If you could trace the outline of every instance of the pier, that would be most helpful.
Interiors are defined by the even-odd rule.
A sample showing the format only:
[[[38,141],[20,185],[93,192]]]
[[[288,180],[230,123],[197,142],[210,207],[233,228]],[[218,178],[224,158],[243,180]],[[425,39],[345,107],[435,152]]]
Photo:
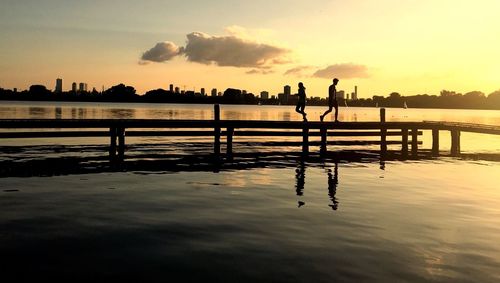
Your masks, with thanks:
[[[308,154],[311,146],[319,146],[319,152],[323,154],[328,153],[328,145],[380,145],[380,153],[385,154],[388,145],[401,144],[401,156],[417,156],[421,142],[417,138],[422,135],[424,130],[432,130],[432,155],[439,156],[440,132],[445,131],[450,132],[451,140],[450,154],[456,156],[460,154],[460,136],[462,132],[467,132],[500,135],[500,126],[494,126],[464,123],[440,122],[429,121],[415,122],[387,122],[385,118],[385,108],[380,108],[380,121],[366,122],[323,122],[239,120],[220,120],[220,105],[214,105],[214,119],[210,120],[125,119],[0,119],[0,139],[5,139],[91,137],[109,137],[109,158],[114,159],[124,159],[126,148],[126,137],[213,137],[213,153],[216,157],[221,156],[221,144],[226,143],[225,156],[231,157],[233,153],[233,143],[237,141],[238,137],[297,137],[299,141],[267,142],[265,146],[274,146],[295,145],[300,146],[303,154]],[[398,136],[398,140],[386,140],[390,136]],[[348,140],[335,139],[338,137],[352,137]],[[360,139],[362,137],[375,137],[375,140]],[[319,141],[311,141],[310,137],[319,137]]]

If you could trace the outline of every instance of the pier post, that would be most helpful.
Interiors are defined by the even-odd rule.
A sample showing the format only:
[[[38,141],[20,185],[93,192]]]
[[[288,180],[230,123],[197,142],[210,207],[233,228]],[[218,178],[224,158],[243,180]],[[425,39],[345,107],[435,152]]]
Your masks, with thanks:
[[[326,127],[322,127],[320,131],[321,133],[321,143],[320,154],[326,154],[327,150],[327,131]]]
[[[411,132],[412,138],[411,142],[412,156],[417,156],[418,150],[418,129],[416,128],[412,128]]]
[[[403,157],[407,157],[408,155],[408,128],[403,128],[402,131],[402,153],[401,153]]]
[[[302,146],[303,154],[307,155],[309,152],[309,145],[308,141],[309,133],[309,129],[307,124],[304,124],[303,129],[303,141]]]
[[[230,127],[232,128],[227,128],[227,142],[226,146],[227,156],[230,157],[232,156],[232,144],[234,132],[234,128]]]
[[[451,155],[456,156],[460,154],[460,131],[455,129],[453,130],[451,130]]]
[[[220,154],[220,129],[221,131],[220,124],[220,108],[219,104],[214,104],[214,154],[217,158]]]
[[[380,115],[381,129],[380,133],[381,137],[381,153],[385,154],[387,150],[387,129],[385,125],[386,119],[386,112],[385,108],[380,108]]]
[[[125,128],[121,127],[117,129],[118,139],[118,156],[121,161],[124,157],[125,147]]]
[[[439,129],[432,129],[432,136],[433,140],[432,147],[432,155],[435,156],[439,156]]]
[[[117,130],[115,127],[111,127],[109,130],[110,134],[110,139],[109,156],[112,160],[113,159],[116,157],[117,145]]]

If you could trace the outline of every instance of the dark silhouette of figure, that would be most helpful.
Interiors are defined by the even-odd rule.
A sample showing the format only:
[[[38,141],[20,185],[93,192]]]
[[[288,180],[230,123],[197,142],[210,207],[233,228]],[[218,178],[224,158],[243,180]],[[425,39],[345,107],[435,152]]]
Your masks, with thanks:
[[[304,112],[306,104],[306,98],[305,87],[304,87],[302,82],[299,82],[298,87],[298,100],[295,111],[301,114],[302,114],[304,122],[305,121],[307,121],[307,117],[306,119],[307,114]]]
[[[328,104],[329,108],[324,114],[320,116],[320,120],[323,121],[325,116],[332,111],[332,108],[335,108],[335,122],[338,122],[338,107],[337,96],[336,85],[338,84],[339,80],[336,78],[333,79],[333,84],[329,86],[329,95]]]
[[[305,184],[305,166],[304,162],[301,161],[299,167],[295,169],[296,175],[296,195],[298,196],[302,196]],[[298,201],[298,207],[300,207],[304,205],[306,203],[302,201]]]
[[[332,202],[333,203],[329,205],[333,210],[337,210],[339,202],[338,202],[336,196],[335,198],[338,182],[338,164],[336,161],[335,163],[333,176],[330,168],[327,172],[328,176],[328,194]]]

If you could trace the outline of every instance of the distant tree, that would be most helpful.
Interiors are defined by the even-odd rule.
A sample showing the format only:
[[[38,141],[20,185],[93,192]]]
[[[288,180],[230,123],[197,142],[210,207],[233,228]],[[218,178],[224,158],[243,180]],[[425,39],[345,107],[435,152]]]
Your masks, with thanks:
[[[500,109],[500,89],[489,94],[487,98],[487,102],[489,106],[489,108],[494,109]]]
[[[401,94],[400,94],[397,92],[393,92],[389,94],[389,98],[392,99],[397,99],[401,98]]]
[[[126,86],[123,84],[119,84],[110,88],[103,93],[103,97],[110,99],[114,101],[129,101],[133,100],[137,97],[135,88],[131,86]]]
[[[47,89],[44,85],[31,85],[29,89],[29,92],[30,96],[37,97],[46,97],[50,95],[51,93],[51,91]]]

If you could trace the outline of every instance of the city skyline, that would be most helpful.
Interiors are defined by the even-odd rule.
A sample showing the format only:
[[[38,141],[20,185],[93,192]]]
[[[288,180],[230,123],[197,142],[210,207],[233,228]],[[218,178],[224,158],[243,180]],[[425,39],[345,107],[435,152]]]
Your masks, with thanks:
[[[487,0],[471,1],[397,1],[393,0],[352,2],[319,0],[306,3],[302,1],[242,2],[221,18],[220,13],[227,10],[228,1],[192,1],[188,2],[151,0],[144,4],[123,0],[120,5],[93,1],[2,1],[0,12],[0,29],[4,39],[0,44],[0,87],[26,89],[32,84],[53,85],[53,79],[60,76],[71,82],[84,78],[90,86],[115,85],[122,82],[134,86],[142,93],[150,89],[165,88],[165,81],[174,81],[188,90],[208,86],[218,89],[237,87],[256,94],[265,89],[271,93],[279,93],[283,85],[290,84],[294,90],[298,82],[304,82],[308,95],[325,97],[333,76],[340,78],[339,87],[350,90],[357,84],[360,88],[359,98],[367,98],[373,95],[388,95],[392,90],[406,95],[426,94],[437,95],[442,89],[452,89],[462,93],[479,90],[489,93],[499,89],[500,61],[496,49],[499,44],[500,20],[496,15],[500,2]]]

